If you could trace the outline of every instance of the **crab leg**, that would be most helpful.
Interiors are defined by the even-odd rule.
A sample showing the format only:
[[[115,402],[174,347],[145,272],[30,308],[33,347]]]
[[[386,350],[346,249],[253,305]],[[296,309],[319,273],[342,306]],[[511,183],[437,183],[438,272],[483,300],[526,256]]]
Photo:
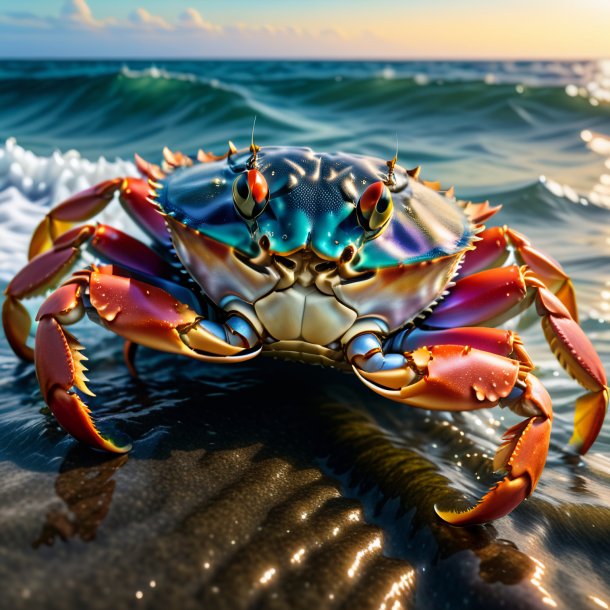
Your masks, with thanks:
[[[401,353],[408,351],[413,351],[421,347],[439,345],[460,345],[473,347],[477,349],[508,357],[521,343],[517,335],[511,331],[502,329],[481,327],[460,327],[442,330],[425,330],[417,328],[407,330],[397,334],[384,346],[386,351]]]
[[[526,267],[509,266],[481,271],[458,281],[447,298],[438,305],[422,325],[425,330],[448,330],[456,326],[485,324],[494,326],[519,311],[534,298],[546,337],[553,352],[566,371],[590,393],[580,398],[576,403],[575,428],[570,444],[581,454],[586,453],[597,436],[604,420],[608,402],[607,378],[602,364],[593,346],[571,314],[569,308],[547,286],[538,274]]]
[[[19,301],[43,293],[59,282],[77,260],[81,249],[86,248],[103,259],[151,276],[170,279],[175,273],[173,267],[147,246],[124,233],[107,225],[84,225],[69,230],[58,237],[49,249],[33,258],[13,279],[5,290],[6,298],[3,305],[2,318],[5,334],[14,352],[23,359],[32,361],[34,356],[32,349],[26,345],[31,325],[30,315]]]
[[[453,328],[457,326],[473,326],[482,325],[495,326],[512,317],[529,305],[533,296],[533,290],[528,296],[528,287],[524,278],[525,269],[513,265],[505,267],[493,268],[467,276],[457,281],[447,297],[438,304],[422,324],[423,328],[436,330]]]
[[[436,511],[442,519],[455,525],[466,525],[486,522],[505,516],[533,492],[542,473],[549,445],[552,416],[552,409],[550,397],[540,382],[530,371],[529,358],[524,362],[461,345],[437,345],[430,348],[422,347],[405,354],[384,354],[379,339],[372,334],[364,334],[355,338],[347,347],[347,356],[359,378],[369,387],[381,395],[398,402],[425,409],[463,411],[497,406],[501,400],[517,393],[510,406],[516,413],[528,416],[526,420],[508,430],[494,460],[494,470],[506,470],[506,476],[484,496],[476,506],[466,512]]]
[[[582,455],[587,452],[599,434],[606,414],[609,397],[606,373],[595,349],[576,321],[572,317],[570,311],[558,297],[545,287],[541,281],[533,276],[526,276],[527,283],[537,288],[536,301],[537,312],[541,317],[544,334],[553,352],[562,366],[574,380],[590,392],[577,399],[574,420],[574,430],[569,444]]]
[[[36,372],[45,401],[64,429],[79,440],[97,448],[120,453],[129,450],[129,446],[118,444],[101,435],[91,417],[89,409],[75,390],[93,396],[86,384],[83,347],[64,327],[79,320],[87,309],[94,318],[104,326],[128,340],[159,350],[187,355],[204,361],[237,362],[252,358],[260,352],[260,340],[255,330],[242,318],[236,315],[230,316],[224,326],[205,320],[193,310],[160,288],[131,278],[112,274],[113,268],[109,266],[95,271],[86,270],[75,273],[70,280],[49,296],[39,310],[35,352]]]
[[[485,230],[477,236],[481,239],[477,243],[475,249],[466,253],[460,272],[461,277],[468,276],[489,268],[502,265],[507,259],[512,248],[519,263],[526,266],[551,290],[555,293],[570,312],[573,319],[578,321],[577,307],[573,285],[569,277],[558,262],[549,255],[533,247],[529,240],[519,232],[507,226],[501,227],[492,227]]]
[[[71,197],[51,210],[44,218],[35,230],[30,243],[29,260],[51,248],[56,239],[76,224],[89,220],[101,212],[114,198],[115,193],[119,192],[119,201],[130,217],[157,243],[170,246],[170,238],[163,218],[149,198],[154,193],[146,180],[135,178],[117,178],[102,182]]]

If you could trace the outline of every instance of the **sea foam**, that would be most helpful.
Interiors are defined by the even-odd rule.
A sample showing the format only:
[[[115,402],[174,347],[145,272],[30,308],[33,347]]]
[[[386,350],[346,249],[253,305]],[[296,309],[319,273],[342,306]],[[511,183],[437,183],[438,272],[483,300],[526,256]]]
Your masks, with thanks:
[[[14,138],[8,138],[0,151],[0,280],[7,281],[25,264],[29,239],[36,226],[50,207],[76,193],[104,180],[117,177],[139,175],[133,162],[116,158],[113,162],[101,157],[96,161],[91,161],[82,157],[78,151],[70,150],[64,153],[56,150],[48,157],[40,156],[18,145]],[[122,215],[119,219],[115,218],[116,212],[114,206],[112,211],[103,213],[95,219],[108,223],[111,219],[114,226],[124,227],[126,222]]]

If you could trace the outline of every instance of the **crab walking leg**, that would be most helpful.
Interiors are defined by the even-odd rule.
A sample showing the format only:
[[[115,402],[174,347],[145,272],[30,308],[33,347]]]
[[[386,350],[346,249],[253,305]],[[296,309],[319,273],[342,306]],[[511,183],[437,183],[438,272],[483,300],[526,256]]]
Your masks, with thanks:
[[[606,374],[598,355],[590,341],[560,299],[549,290],[536,277],[526,277],[527,283],[537,288],[536,301],[537,312],[541,317],[544,334],[553,352],[564,369],[583,387],[590,391],[577,399],[574,420],[574,430],[569,444],[583,456],[588,451],[600,432],[608,408],[609,394]]]
[[[454,525],[467,525],[487,522],[504,516],[514,509],[534,491],[545,464],[550,438],[552,409],[550,397],[540,381],[532,375],[529,363],[460,345],[438,345],[430,348],[424,347],[405,354],[384,354],[380,340],[373,334],[364,334],[355,338],[347,347],[347,356],[355,372],[364,383],[380,395],[401,403],[425,409],[460,411],[494,407],[504,398],[517,392],[517,396],[510,405],[516,413],[528,416],[526,420],[508,430],[494,460],[494,469],[506,471],[506,476],[489,491],[475,507],[463,512],[436,510],[442,519]]]
[[[549,255],[535,248],[526,237],[508,226],[492,227],[485,230],[478,235],[479,239],[474,250],[467,252],[464,258],[460,273],[462,277],[468,276],[490,268],[500,266],[508,259],[511,249],[514,250],[516,258],[519,263],[528,267],[548,288],[554,292],[570,312],[572,318],[578,322],[578,315],[574,288],[570,278],[559,263]]]
[[[71,197],[51,210],[40,223],[31,238],[28,257],[30,260],[51,248],[56,239],[76,224],[88,221],[104,210],[117,192],[122,206],[128,214],[155,242],[165,246],[170,246],[171,242],[165,222],[155,205],[148,198],[155,194],[146,180],[135,178],[117,178],[102,182]]]
[[[538,313],[542,318],[542,326],[551,349],[565,370],[590,393],[578,399],[576,404],[574,433],[570,441],[571,446],[581,454],[586,453],[598,435],[603,423],[608,403],[607,377],[597,352],[578,324],[573,318],[569,310],[538,275],[527,267],[508,266],[479,272],[459,280],[448,295],[422,324],[425,331],[448,331],[456,326],[495,325],[514,315],[535,298]]]
[[[31,327],[30,315],[20,301],[26,298],[42,294],[58,283],[68,272],[76,262],[81,250],[85,247],[95,255],[105,260],[151,276],[169,278],[176,274],[172,266],[147,246],[135,239],[109,226],[101,225],[88,225],[72,228],[55,239],[50,249],[36,256],[22,269],[16,275],[6,288],[2,312],[2,320],[6,336],[14,352],[23,359],[32,361],[34,357],[33,351],[26,343]]]
[[[49,296],[39,310],[35,350],[36,372],[45,401],[63,428],[78,440],[97,448],[120,453],[129,450],[129,446],[117,444],[101,435],[91,417],[90,411],[77,392],[93,395],[86,384],[83,347],[64,327],[81,319],[87,309],[104,326],[128,340],[163,351],[183,354],[203,361],[236,362],[252,358],[260,352],[260,339],[254,329],[241,317],[233,315],[222,325],[204,319],[191,309],[160,288],[123,276],[112,275],[110,266],[99,271],[79,271],[66,283]]]

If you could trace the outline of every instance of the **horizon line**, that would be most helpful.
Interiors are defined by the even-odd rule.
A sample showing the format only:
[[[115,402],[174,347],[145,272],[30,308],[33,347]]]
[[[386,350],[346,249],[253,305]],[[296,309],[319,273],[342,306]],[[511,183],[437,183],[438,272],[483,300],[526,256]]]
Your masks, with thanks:
[[[221,56],[217,57],[209,56],[166,56],[93,56],[89,57],[63,56],[42,57],[34,56],[0,56],[0,62],[5,61],[237,61],[253,63],[260,61],[304,62],[327,61],[358,62],[450,62],[480,62],[491,61],[510,62],[555,61],[574,62],[585,61],[589,62],[610,60],[610,56],[588,56],[580,57],[546,56],[517,57],[505,56],[471,57],[472,56],[456,57],[437,56],[415,57],[346,57],[342,56],[312,57],[278,57],[264,56],[254,57],[250,55],[244,57],[234,56]]]

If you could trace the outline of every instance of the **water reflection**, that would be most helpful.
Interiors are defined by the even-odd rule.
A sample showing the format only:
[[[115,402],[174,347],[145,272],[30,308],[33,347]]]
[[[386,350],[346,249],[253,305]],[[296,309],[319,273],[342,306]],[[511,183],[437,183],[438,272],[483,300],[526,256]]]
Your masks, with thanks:
[[[89,542],[95,539],[98,528],[107,515],[111,504],[116,484],[112,477],[129,460],[127,455],[114,456],[100,454],[78,444],[69,451],[61,466],[55,484],[56,495],[65,503],[65,509],[54,509],[48,513],[40,534],[32,544],[35,549],[43,545],[51,546],[57,537],[65,542],[72,538],[79,538],[84,542]]]
[[[105,456],[76,445],[65,458],[54,486],[66,509],[51,511],[33,547],[51,546],[55,539],[92,542],[114,499],[125,516],[137,512],[128,506],[139,505],[145,492],[148,512],[163,515],[163,527],[151,522],[141,543],[146,556],[175,558],[162,568],[178,587],[196,587],[198,600],[210,608],[218,607],[218,601],[236,608],[276,601],[279,607],[289,607],[303,596],[317,609],[363,599],[370,600],[363,608],[410,608],[417,590],[434,589],[436,599],[455,600],[456,591],[445,584],[454,581],[467,608],[475,608],[516,598],[530,600],[537,564],[514,543],[500,539],[495,527],[455,528],[441,523],[432,512],[435,503],[456,501],[458,496],[432,460],[417,451],[417,439],[456,437],[467,452],[460,426],[448,426],[419,412],[409,412],[413,449],[398,446],[371,416],[377,409],[385,411],[386,402],[372,396],[369,404],[353,397],[362,394],[357,380],[331,371],[308,370],[310,383],[295,397],[292,390],[302,378],[302,366],[264,361],[256,370],[244,369],[230,374],[238,391],[220,392],[218,375],[210,370],[203,379],[196,363],[185,363],[179,367],[157,357],[143,366],[163,373],[149,383],[149,397],[156,396],[156,405],[148,410],[137,404],[123,423],[136,442],[128,463],[126,456]],[[121,389],[121,402],[140,401],[142,388]],[[130,487],[118,493],[113,477],[122,467]],[[133,523],[121,523],[121,537],[141,523],[134,514]],[[117,524],[108,524],[103,541],[115,536]],[[256,385],[239,384],[240,375],[258,379]],[[164,589],[155,571],[146,573],[158,583],[154,596]],[[274,383],[274,397],[260,391]],[[129,562],[151,561],[129,555]],[[338,392],[345,398],[329,399]],[[531,601],[523,607],[538,607]],[[132,588],[142,592],[141,583]]]
[[[579,96],[588,99],[590,104],[593,106],[610,103],[610,60],[604,59],[587,65],[586,68],[580,64],[575,64],[574,68],[581,66],[580,70],[576,71],[582,82],[582,85],[568,84],[565,89],[566,93],[571,97],[575,97]]]
[[[610,136],[589,130],[583,130],[580,135],[582,139],[590,150],[599,155],[606,158],[605,163],[606,171],[600,175],[598,182],[593,186],[588,194],[588,199],[592,202],[606,208],[610,208]]]

